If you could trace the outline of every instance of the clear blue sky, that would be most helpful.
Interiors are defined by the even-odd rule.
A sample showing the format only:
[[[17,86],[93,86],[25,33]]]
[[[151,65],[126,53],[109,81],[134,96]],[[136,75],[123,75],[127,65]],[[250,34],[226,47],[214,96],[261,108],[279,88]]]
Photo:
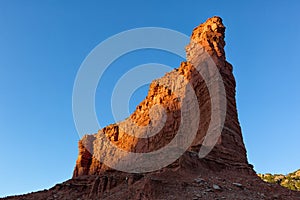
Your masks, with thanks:
[[[300,30],[300,4],[298,0],[290,1],[274,0],[234,1],[226,0],[198,1],[190,0],[178,1],[170,0],[92,1],[71,1],[49,0],[42,1],[2,0],[0,4],[0,158],[0,196],[24,193],[50,187],[71,177],[77,156],[77,144],[79,137],[75,129],[72,113],[72,90],[77,71],[84,59],[95,46],[110,36],[125,30],[138,27],[155,26],[173,29],[189,35],[196,26],[215,14],[222,17],[226,26],[227,60],[233,64],[237,83],[237,100],[239,116],[250,163],[254,165],[257,172],[287,173],[300,168],[299,146],[300,136],[300,68],[299,64]],[[149,51],[151,56],[144,51],[119,60],[108,74],[116,79],[121,70],[128,69],[133,65],[150,62],[158,62],[178,67],[180,58]],[[102,125],[113,123],[112,117],[107,105],[111,93],[108,91],[97,95],[97,106],[99,113],[99,120]],[[145,86],[135,94],[139,101],[146,95]],[[132,107],[138,101],[131,101]],[[106,84],[110,84],[108,77]]]

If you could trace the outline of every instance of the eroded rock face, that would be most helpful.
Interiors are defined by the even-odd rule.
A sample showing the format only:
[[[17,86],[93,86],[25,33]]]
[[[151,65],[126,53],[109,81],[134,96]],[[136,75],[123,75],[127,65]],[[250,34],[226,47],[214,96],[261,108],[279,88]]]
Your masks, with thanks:
[[[246,156],[246,152],[242,137],[241,130],[238,120],[235,97],[235,80],[232,71],[232,66],[226,60],[224,49],[225,43],[225,28],[220,17],[213,17],[193,30],[190,44],[186,46],[187,61],[182,63],[179,68],[172,71],[161,78],[152,82],[146,99],[139,104],[134,112],[129,119],[136,125],[140,127],[146,127],[161,119],[160,110],[154,110],[150,116],[151,109],[158,105],[164,107],[165,117],[165,122],[163,127],[156,135],[144,138],[139,138],[128,134],[128,131],[135,132],[136,135],[145,134],[145,130],[141,129],[135,129],[135,126],[127,123],[126,131],[122,126],[122,123],[111,125],[99,130],[97,134],[84,136],[79,143],[79,154],[73,175],[75,177],[86,175],[96,175],[112,169],[98,161],[101,156],[97,156],[99,152],[108,151],[103,140],[103,136],[119,148],[128,151],[138,153],[145,153],[157,150],[165,146],[175,137],[180,125],[181,115],[181,106],[182,98],[186,97],[184,93],[175,95],[171,89],[165,86],[167,82],[177,81],[175,87],[180,88],[185,87],[186,82],[182,81],[178,81],[178,74],[184,77],[192,87],[197,97],[201,117],[196,136],[187,151],[198,152],[201,147],[207,132],[211,119],[212,110],[211,101],[211,96],[205,81],[195,68],[195,62],[201,62],[202,54],[208,54],[214,62],[222,77],[225,90],[226,108],[226,112],[225,121],[221,136],[217,138],[217,143],[213,149],[205,158],[199,160],[207,160],[215,162],[225,167],[233,167],[242,168],[246,171],[251,173],[251,167],[249,167]],[[190,119],[192,124],[194,119]],[[108,152],[113,154],[115,152]]]

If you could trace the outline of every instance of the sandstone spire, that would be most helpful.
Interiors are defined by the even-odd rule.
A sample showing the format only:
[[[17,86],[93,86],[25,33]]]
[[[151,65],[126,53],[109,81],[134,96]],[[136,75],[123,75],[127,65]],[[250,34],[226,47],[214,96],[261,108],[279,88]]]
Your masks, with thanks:
[[[158,105],[162,106],[166,112],[166,119],[163,128],[154,136],[143,138],[137,138],[127,133],[133,132],[137,135],[142,134],[144,130],[140,129],[134,130],[133,125],[126,124],[126,131],[122,126],[122,122],[105,127],[96,134],[83,137],[79,143],[79,155],[76,164],[73,177],[84,175],[100,174],[112,168],[101,163],[101,159],[105,159],[109,156],[114,162],[118,162],[123,158],[103,142],[106,138],[117,147],[126,151],[138,153],[146,153],[158,150],[168,144],[175,137],[180,127],[181,113],[181,102],[171,90],[165,84],[171,81],[177,80],[176,73],[182,75],[192,86],[197,98],[201,117],[199,122],[191,118],[189,124],[198,123],[196,136],[187,150],[191,153],[197,153],[202,147],[212,119],[212,101],[210,92],[203,77],[196,69],[196,61],[202,63],[201,56],[206,55],[210,56],[220,73],[224,90],[221,97],[224,98],[226,103],[224,108],[218,108],[225,110],[224,119],[224,125],[211,152],[202,159],[196,158],[193,161],[203,163],[217,163],[219,168],[235,167],[252,174],[252,169],[249,167],[246,156],[246,152],[237,115],[235,96],[235,81],[232,72],[232,66],[226,61],[224,49],[225,43],[224,39],[225,28],[220,17],[213,17],[193,30],[190,44],[186,46],[187,61],[182,63],[179,68],[167,74],[158,80],[154,80],[150,86],[146,99],[139,104],[134,112],[129,119],[141,127],[150,125],[156,120],[160,120],[159,116],[155,119],[151,119],[150,114],[152,108]],[[181,167],[181,158],[172,164]],[[185,87],[184,83],[175,83],[178,88]],[[184,99],[187,94],[182,94]],[[158,109],[156,112],[161,113]]]

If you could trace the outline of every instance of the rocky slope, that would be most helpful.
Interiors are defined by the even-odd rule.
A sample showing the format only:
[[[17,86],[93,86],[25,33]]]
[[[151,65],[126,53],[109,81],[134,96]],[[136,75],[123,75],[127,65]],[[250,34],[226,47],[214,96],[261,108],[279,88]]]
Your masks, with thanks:
[[[252,167],[248,162],[237,114],[235,96],[235,81],[232,71],[232,67],[226,60],[224,49],[225,28],[220,17],[213,17],[193,30],[191,41],[186,47],[187,61],[182,63],[179,68],[152,82],[146,99],[140,103],[135,111],[128,119],[123,122],[106,127],[95,134],[84,136],[79,142],[79,153],[72,179],[57,185],[48,190],[38,192],[20,196],[5,198],[9,199],[130,199],[300,199],[300,194],[286,189],[278,185],[264,182],[257,176]],[[159,152],[165,145],[172,144],[172,152],[179,152],[183,149],[182,155],[178,158],[172,154],[159,154],[157,158],[162,161],[170,159],[175,161],[168,165],[148,161],[152,157],[140,157],[133,159],[129,156],[125,157],[115,149],[109,146],[110,143],[126,152],[141,153]],[[155,129],[161,121],[165,122],[156,135],[151,135],[149,131]],[[216,68],[218,73],[208,68],[207,54]],[[196,104],[188,93],[187,85],[190,85],[196,97]],[[195,125],[196,129],[195,134],[189,145],[190,133]],[[200,114],[199,120],[193,114],[198,107]],[[122,164],[122,160],[131,160],[130,165]],[[148,169],[157,163],[157,170],[152,171]],[[215,107],[216,103],[226,107]],[[182,138],[177,138],[177,134],[183,134]],[[184,127],[185,120],[188,121],[188,126]],[[220,78],[216,79],[215,74],[220,74]],[[150,172],[133,173],[146,170]],[[215,134],[219,130],[221,135]],[[182,147],[188,144],[187,149]],[[189,106],[184,106],[187,101]],[[215,117],[214,113],[220,113]],[[218,97],[214,100],[214,95]],[[175,140],[175,145],[171,142]]]
[[[287,175],[277,174],[268,174],[270,173],[264,174],[258,174],[259,177],[264,181],[270,183],[274,183],[282,186],[292,190],[300,191],[300,169],[296,171]]]

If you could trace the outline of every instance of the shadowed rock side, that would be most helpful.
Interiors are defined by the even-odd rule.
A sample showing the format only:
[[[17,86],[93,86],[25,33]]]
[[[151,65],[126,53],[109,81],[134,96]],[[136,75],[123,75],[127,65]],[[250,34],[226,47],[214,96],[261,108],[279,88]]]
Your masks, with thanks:
[[[123,199],[145,200],[152,199],[170,200],[177,199],[231,199],[235,200],[248,199],[289,199],[293,200],[300,199],[300,193],[288,190],[276,184],[265,183],[258,177],[247,160],[245,148],[238,119],[235,98],[235,80],[232,73],[232,67],[226,60],[224,49],[225,43],[224,39],[225,28],[220,17],[212,17],[193,31],[190,44],[186,46],[187,61],[182,63],[179,68],[152,82],[146,99],[139,104],[129,119],[142,128],[136,130],[134,125],[128,123],[126,129],[122,128],[122,123],[114,124],[106,127],[92,135],[85,135],[79,142],[79,154],[73,174],[73,178],[50,189],[25,195],[5,198],[6,199],[22,199],[26,200],[41,199],[74,199],[78,200],[89,199],[110,199],[114,200]],[[182,117],[182,103],[187,97],[184,92],[179,95],[166,87],[167,83],[174,82],[176,88],[184,88],[186,83],[178,78],[178,74],[191,85],[197,97],[197,105],[200,111],[200,120],[197,124],[198,130],[195,137],[185,153],[169,165],[153,172],[145,173],[127,173],[115,170],[99,162],[99,153],[109,149],[104,142],[104,137],[119,148],[129,152],[146,153],[158,150],[171,143],[180,127]],[[218,68],[223,80],[226,94],[222,94],[227,103],[225,121],[221,134],[211,152],[206,157],[199,159],[198,152],[203,146],[206,133],[212,120],[212,103],[209,88],[193,63],[201,58],[203,49],[209,54]],[[165,123],[156,135],[150,135],[144,138],[139,138],[128,134],[130,129],[137,136],[147,133],[144,127],[151,127],[160,122],[163,111],[154,108],[158,105],[164,108],[165,116]],[[108,151],[110,157],[117,162],[121,159],[114,151]],[[193,110],[195,105],[191,103],[186,115]],[[190,125],[195,124],[195,119],[190,119]]]

